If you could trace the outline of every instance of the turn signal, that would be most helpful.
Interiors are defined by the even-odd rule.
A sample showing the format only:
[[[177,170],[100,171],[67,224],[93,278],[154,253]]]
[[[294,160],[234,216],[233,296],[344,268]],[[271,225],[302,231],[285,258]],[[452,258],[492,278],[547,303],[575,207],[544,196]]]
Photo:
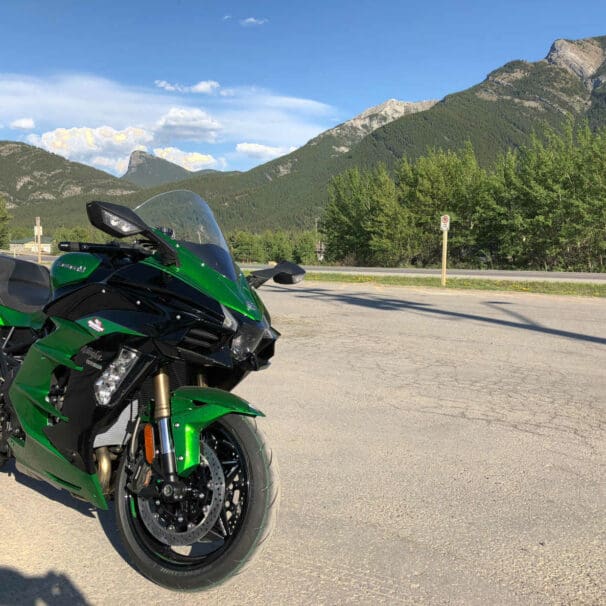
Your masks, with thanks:
[[[149,423],[144,426],[144,436],[145,458],[147,463],[151,465],[155,457],[155,442],[153,426]]]

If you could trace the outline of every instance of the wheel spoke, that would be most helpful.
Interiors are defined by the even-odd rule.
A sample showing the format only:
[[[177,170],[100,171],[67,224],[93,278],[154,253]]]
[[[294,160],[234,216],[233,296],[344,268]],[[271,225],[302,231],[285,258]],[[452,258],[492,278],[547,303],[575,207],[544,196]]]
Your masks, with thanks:
[[[222,512],[217,522],[217,524],[222,534],[222,538],[227,538],[229,535],[228,529],[226,523],[226,519],[224,522],[224,513]]]

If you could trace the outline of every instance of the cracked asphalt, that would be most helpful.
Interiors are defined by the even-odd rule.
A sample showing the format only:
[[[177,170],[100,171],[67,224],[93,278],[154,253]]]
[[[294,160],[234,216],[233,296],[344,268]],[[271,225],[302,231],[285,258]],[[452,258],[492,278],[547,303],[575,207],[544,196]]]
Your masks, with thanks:
[[[599,299],[308,282],[293,288],[267,286],[260,291],[281,334],[274,363],[268,370],[251,375],[235,390],[267,413],[261,424],[281,464],[282,510],[273,540],[251,568],[228,584],[206,593],[185,596],[159,589],[137,574],[123,559],[113,525],[113,512],[94,512],[88,506],[9,469],[0,472],[0,522],[3,533],[0,554],[0,604],[249,604],[277,605],[338,604],[606,604],[606,303]]]

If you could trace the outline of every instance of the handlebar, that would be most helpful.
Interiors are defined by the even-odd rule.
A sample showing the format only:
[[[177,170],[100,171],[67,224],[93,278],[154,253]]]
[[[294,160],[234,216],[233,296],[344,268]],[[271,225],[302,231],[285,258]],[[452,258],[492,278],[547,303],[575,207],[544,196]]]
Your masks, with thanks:
[[[130,245],[119,243],[104,244],[80,242],[61,241],[58,245],[59,250],[66,252],[77,252],[96,253],[112,255],[135,253],[147,256],[152,252],[140,245]]]

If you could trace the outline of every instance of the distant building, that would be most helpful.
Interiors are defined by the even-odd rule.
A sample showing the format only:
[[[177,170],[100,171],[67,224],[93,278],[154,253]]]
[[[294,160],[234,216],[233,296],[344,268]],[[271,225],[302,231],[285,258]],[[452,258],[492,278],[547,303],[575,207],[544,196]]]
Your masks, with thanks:
[[[17,254],[37,254],[38,250],[36,241],[29,238],[17,239],[10,242],[10,252]],[[43,236],[41,246],[43,254],[50,254],[52,250],[52,238]]]

